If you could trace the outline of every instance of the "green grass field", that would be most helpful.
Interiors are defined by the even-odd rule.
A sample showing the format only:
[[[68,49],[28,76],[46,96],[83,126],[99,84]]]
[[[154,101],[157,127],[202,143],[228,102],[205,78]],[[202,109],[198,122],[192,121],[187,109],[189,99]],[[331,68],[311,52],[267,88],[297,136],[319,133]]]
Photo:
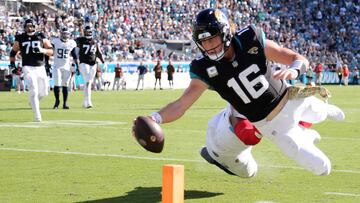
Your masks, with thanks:
[[[226,105],[214,92],[207,91],[195,105],[179,120],[170,124],[162,125],[166,137],[164,151],[160,154],[153,154],[142,149],[131,135],[132,120],[138,115],[147,115],[181,95],[182,90],[145,91],[99,92],[93,93],[94,109],[81,109],[82,92],[70,93],[70,110],[51,110],[54,101],[52,93],[41,102],[44,123],[32,123],[33,113],[27,102],[27,94],[21,94],[5,92],[0,92],[0,202],[29,202],[33,203],[50,202],[89,202],[93,203],[108,202],[137,202],[152,203],[161,201],[161,172],[163,164],[181,164],[185,166],[185,202],[248,202],[252,203],[269,202],[285,203],[334,202],[345,203],[360,202],[360,87],[349,87],[327,86],[334,96],[329,100],[343,109],[347,117],[345,121],[340,123],[329,121],[313,126],[323,136],[318,146],[332,159],[333,171],[330,176],[318,177],[300,168],[291,160],[284,155],[271,143],[265,139],[253,149],[253,153],[259,165],[257,177],[245,179],[228,175],[214,166],[203,161],[198,152],[205,142],[205,132],[208,120]]]

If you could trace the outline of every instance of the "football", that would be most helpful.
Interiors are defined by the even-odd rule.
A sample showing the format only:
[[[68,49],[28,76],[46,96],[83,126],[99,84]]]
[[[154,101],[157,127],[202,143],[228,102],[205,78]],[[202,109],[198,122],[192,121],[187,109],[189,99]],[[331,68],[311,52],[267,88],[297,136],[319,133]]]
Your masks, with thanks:
[[[163,150],[164,142],[164,135],[162,130],[160,126],[154,121],[150,118],[146,116],[139,116],[134,120],[134,125],[132,131],[133,135],[137,141],[142,147],[151,152],[158,153],[159,153]]]

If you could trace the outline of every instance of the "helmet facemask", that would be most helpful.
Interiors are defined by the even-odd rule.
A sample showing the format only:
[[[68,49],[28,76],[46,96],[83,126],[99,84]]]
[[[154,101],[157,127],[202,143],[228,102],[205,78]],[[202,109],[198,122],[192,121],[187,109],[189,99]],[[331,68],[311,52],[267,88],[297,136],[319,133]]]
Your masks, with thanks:
[[[222,59],[230,46],[231,42],[232,36],[229,23],[226,17],[220,10],[214,9],[206,9],[199,13],[196,21],[193,26],[193,35],[192,37],[195,43],[205,57],[209,58],[211,60],[218,61]],[[221,43],[209,50],[205,49],[202,43],[203,41],[211,39],[220,35]],[[214,53],[211,52],[214,50],[219,50],[219,46],[222,46],[221,50]]]
[[[26,19],[28,20],[25,20],[24,25],[24,30],[27,35],[31,36],[35,34],[35,31],[36,27],[33,20],[29,19]]]
[[[60,35],[60,39],[65,42],[69,40],[67,39],[70,39],[70,35],[71,35],[70,31],[66,28],[62,28]]]
[[[92,30],[90,26],[86,26],[84,30],[84,36],[88,39],[92,39],[93,37],[93,35]]]

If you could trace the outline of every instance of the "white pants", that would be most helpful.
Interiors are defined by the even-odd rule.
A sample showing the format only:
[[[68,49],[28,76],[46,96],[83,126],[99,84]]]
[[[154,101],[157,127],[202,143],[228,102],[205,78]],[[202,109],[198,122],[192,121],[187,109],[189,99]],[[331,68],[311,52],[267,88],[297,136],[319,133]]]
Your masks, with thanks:
[[[247,178],[248,177],[252,177],[256,174],[257,170],[257,164],[253,157],[251,153],[252,146],[248,146],[243,143],[233,132],[233,128],[229,120],[231,113],[230,105],[226,108],[211,119],[208,123],[208,127],[206,137],[206,145],[208,152],[210,156],[229,170],[235,174],[241,177]]]
[[[63,67],[54,67],[53,71],[54,85],[55,86],[59,86],[68,87],[70,83],[71,72],[70,69],[67,69]]]
[[[289,100],[278,114],[277,116],[270,121],[262,120],[258,122],[252,122],[256,127],[264,136],[268,138],[276,145],[288,156],[297,162],[301,166],[317,175],[328,175],[331,170],[331,163],[327,156],[319,149],[314,144],[314,134],[319,134],[314,130],[308,129],[298,126],[299,120],[311,123],[318,123],[325,120],[328,114],[328,104],[314,97],[308,97],[303,99]]]
[[[80,66],[80,72],[85,82],[83,106],[86,107],[92,106],[91,95],[91,91],[92,83],[94,79],[96,72],[97,64],[93,65],[92,66],[84,63],[81,63]]]
[[[85,83],[90,82],[92,82],[94,79],[96,72],[97,64],[91,65],[83,63],[82,62],[79,66],[79,70],[82,76]]]
[[[48,86],[49,88],[48,78],[46,74],[45,67],[43,66],[24,66],[23,68],[25,81],[26,81],[29,92],[29,99],[33,110],[35,114],[35,120],[41,120],[40,108],[39,104],[39,100],[48,95]]]

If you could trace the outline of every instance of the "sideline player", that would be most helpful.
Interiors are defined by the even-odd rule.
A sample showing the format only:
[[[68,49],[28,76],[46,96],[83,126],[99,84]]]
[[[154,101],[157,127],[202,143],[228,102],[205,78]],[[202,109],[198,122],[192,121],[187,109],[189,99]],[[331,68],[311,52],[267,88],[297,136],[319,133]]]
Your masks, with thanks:
[[[93,33],[92,29],[90,25],[86,25],[84,29],[84,36],[80,37],[76,39],[80,63],[79,69],[85,83],[84,92],[83,108],[92,108],[91,91],[92,83],[94,79],[97,69],[97,64],[96,59],[99,58],[105,67],[102,68],[106,68],[106,64],[104,60],[99,46],[96,41],[93,37]]]
[[[24,20],[24,33],[15,36],[15,41],[13,45],[12,49],[10,53],[10,63],[12,67],[15,67],[15,57],[19,50],[22,58],[22,63],[25,81],[26,81],[29,92],[29,100],[33,111],[35,115],[33,120],[36,122],[40,122],[42,119],[39,102],[42,98],[48,95],[48,88],[49,84],[46,72],[44,65],[45,61],[45,56],[53,56],[53,51],[52,46],[49,40],[45,38],[44,34],[40,32],[36,32],[36,25],[35,21],[31,18]]]
[[[60,87],[62,88],[63,100],[63,109],[69,109],[69,106],[67,105],[68,93],[68,87],[70,83],[71,74],[70,54],[73,58],[75,63],[77,63],[77,59],[75,51],[76,43],[74,40],[70,39],[71,35],[70,30],[66,27],[62,27],[60,31],[60,37],[52,39],[52,43],[55,52],[54,57],[54,66],[53,70],[54,86],[54,92],[55,100],[54,109],[58,109],[60,102],[59,96],[60,92]]]

